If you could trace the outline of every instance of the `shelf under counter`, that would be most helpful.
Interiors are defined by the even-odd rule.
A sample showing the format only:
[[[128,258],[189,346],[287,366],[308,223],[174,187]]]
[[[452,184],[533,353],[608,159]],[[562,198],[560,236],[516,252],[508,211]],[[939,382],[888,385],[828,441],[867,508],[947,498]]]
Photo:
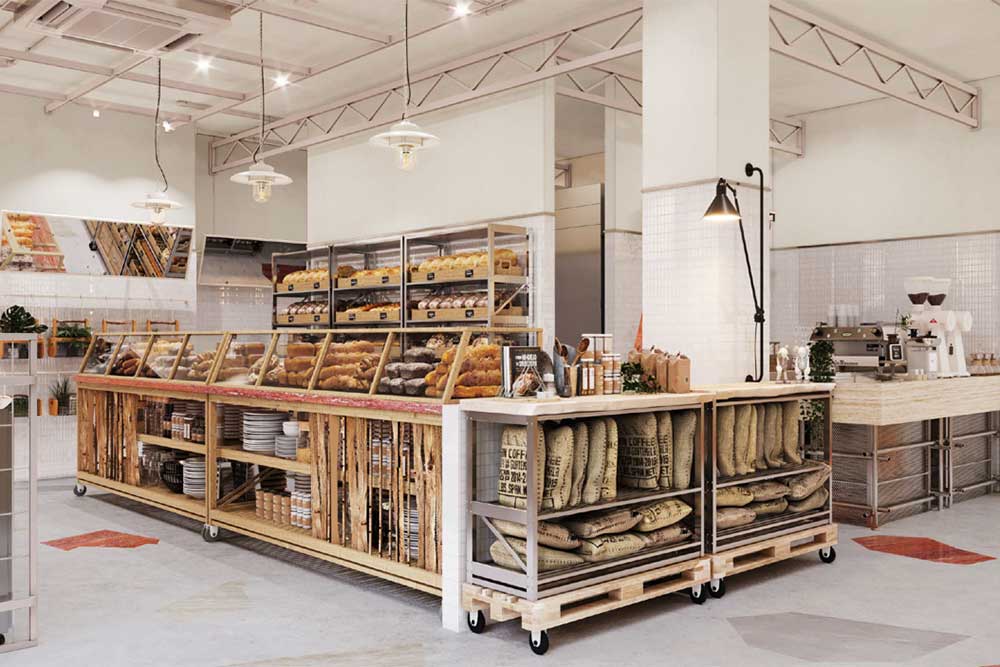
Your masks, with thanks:
[[[111,491],[145,504],[177,513],[196,520],[204,522],[207,515],[205,501],[174,492],[164,487],[159,486],[151,487],[140,487],[108,479],[95,474],[78,471],[76,475],[77,480],[86,485]]]
[[[147,434],[137,434],[137,438],[142,442],[151,445],[169,448],[202,455],[206,455],[206,448],[204,444],[177,439],[151,435]]]
[[[226,460],[235,461],[284,470],[288,472],[303,474],[312,474],[312,464],[298,461],[293,459],[287,459],[271,455],[248,451],[232,446],[220,446],[215,449],[215,456]]]
[[[777,479],[821,470],[828,467],[825,462],[817,461],[805,461],[799,465],[783,467],[779,469],[767,469],[748,474],[722,478],[717,481],[716,488],[724,488]]]
[[[700,487],[684,489],[645,490],[635,489],[619,493],[614,500],[570,507],[557,510],[538,510],[538,520],[550,520],[572,516],[599,512],[620,507],[656,502],[664,499],[694,495],[699,495],[703,492]],[[473,501],[472,505],[475,514],[492,518],[512,520],[522,522],[527,520],[527,509],[503,505],[495,501]]]

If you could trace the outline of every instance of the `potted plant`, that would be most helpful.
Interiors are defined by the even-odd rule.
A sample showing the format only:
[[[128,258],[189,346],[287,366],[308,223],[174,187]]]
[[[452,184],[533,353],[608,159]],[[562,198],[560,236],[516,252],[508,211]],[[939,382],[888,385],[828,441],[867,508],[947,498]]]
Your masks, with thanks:
[[[60,377],[50,388],[49,411],[50,416],[65,415],[69,413],[70,400],[73,394],[73,390],[72,385],[68,377]]]
[[[48,326],[39,323],[25,308],[19,305],[12,305],[0,315],[0,333],[20,333],[41,334],[48,330]],[[27,358],[27,346],[17,343],[11,343],[11,349],[19,351],[11,354],[19,354],[22,349]],[[44,349],[43,344],[39,341],[39,350]],[[0,352],[7,352],[0,348]],[[39,352],[40,357],[43,352]]]
[[[55,334],[56,339],[68,339],[57,341],[64,345],[65,356],[72,357],[76,357],[83,356],[87,349],[92,333],[90,328],[79,323],[69,322],[58,324]],[[58,356],[58,345],[51,350],[54,356]]]
[[[810,378],[812,382],[823,383],[834,382],[835,370],[833,360],[833,344],[827,340],[818,340],[811,343],[809,351],[810,361]],[[805,426],[807,448],[822,450],[825,444],[825,403],[818,401],[803,401],[802,415]]]

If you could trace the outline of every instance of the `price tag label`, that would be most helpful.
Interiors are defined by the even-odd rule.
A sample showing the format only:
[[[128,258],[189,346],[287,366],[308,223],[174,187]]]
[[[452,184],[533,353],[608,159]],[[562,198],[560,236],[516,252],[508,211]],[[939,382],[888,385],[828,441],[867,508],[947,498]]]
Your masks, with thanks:
[[[472,278],[474,275],[474,269],[466,269],[464,273],[465,277],[468,278]]]
[[[384,284],[388,284],[389,282],[389,276],[386,275],[381,277],[381,283]]]
[[[382,320],[386,320],[388,316],[388,313],[383,311],[379,313],[379,319]]]
[[[320,282],[314,282],[313,284],[313,288],[314,290],[318,290],[320,287]]]
[[[428,272],[426,275],[426,281],[431,281],[435,280],[435,273],[433,272]]]
[[[475,310],[473,309],[466,309],[465,311],[465,315],[466,319],[470,319],[475,317]]]
[[[314,315],[313,318],[313,322],[316,323],[320,322],[321,318],[321,315]]]
[[[430,310],[428,311],[427,312],[427,319],[435,319],[436,315],[436,311]]]
[[[356,278],[351,278],[350,281],[350,286],[357,286],[358,282],[358,279]]]
[[[348,320],[350,321],[354,321],[356,318],[356,313],[349,313],[348,316]]]

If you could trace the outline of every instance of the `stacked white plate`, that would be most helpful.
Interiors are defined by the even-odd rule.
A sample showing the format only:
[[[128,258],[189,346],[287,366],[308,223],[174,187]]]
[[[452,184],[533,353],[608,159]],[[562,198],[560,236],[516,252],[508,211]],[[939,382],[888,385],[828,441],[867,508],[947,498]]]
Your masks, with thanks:
[[[255,412],[245,411],[243,415],[243,449],[252,452],[271,454],[275,454],[275,436],[282,434],[282,422],[288,418],[284,413],[270,412]]]
[[[311,493],[311,478],[309,474],[293,473],[286,473],[287,484],[286,487],[287,491],[292,492]]]
[[[297,451],[301,439],[299,435],[288,436],[283,434],[275,435],[275,455],[282,458],[295,460],[297,456]]]
[[[419,556],[419,518],[416,505],[415,503],[407,503],[403,508],[403,523],[406,527],[406,549],[410,559],[417,559]]]
[[[190,457],[181,461],[183,468],[183,490],[184,494],[194,498],[204,498],[206,491],[206,462],[204,457]]]

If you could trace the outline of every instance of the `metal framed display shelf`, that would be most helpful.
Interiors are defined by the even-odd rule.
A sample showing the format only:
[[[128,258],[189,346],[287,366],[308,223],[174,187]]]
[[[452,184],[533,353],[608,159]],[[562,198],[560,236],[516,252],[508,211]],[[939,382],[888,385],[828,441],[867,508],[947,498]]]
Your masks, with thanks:
[[[701,387],[697,389],[712,392],[715,399],[711,405],[709,457],[706,468],[706,548],[712,560],[711,596],[725,595],[725,577],[818,550],[823,562],[832,562],[836,556],[837,526],[833,523],[832,488],[832,436],[831,407],[833,384],[805,383],[796,384],[747,383]],[[791,503],[785,496],[788,489],[766,489],[768,483],[786,484],[796,476],[812,473],[822,474],[823,469],[827,471],[825,480],[805,497]],[[742,500],[719,505],[720,493],[734,493],[739,487]],[[737,513],[741,516],[726,519],[737,524],[720,528],[720,511]],[[740,450],[755,454],[752,460],[738,461]],[[806,404],[813,419],[803,419],[802,404]],[[782,438],[796,439],[792,448],[785,447]],[[744,435],[744,446],[739,445],[740,429],[750,429]],[[776,499],[768,501],[769,493],[774,493]],[[817,505],[809,510],[802,507],[811,504]]]
[[[918,382],[859,382],[837,384],[833,402],[835,448],[834,455],[834,506],[837,519],[875,529],[888,522],[933,509],[947,509],[956,502],[1000,491],[1000,414],[995,410],[1000,398],[1000,377],[967,377]]]
[[[16,400],[0,408],[0,653],[36,646],[38,641],[37,498],[39,417],[34,407],[38,398],[37,354],[40,338],[37,334],[0,334],[0,342],[15,345],[23,344],[29,349],[26,373],[0,374],[0,396],[10,396]],[[16,413],[19,398],[26,403],[26,414],[19,417]],[[27,429],[27,436],[17,434],[22,427]],[[19,447],[26,447],[26,451],[18,452]]]
[[[329,327],[331,323],[332,283],[329,270],[333,263],[330,248],[323,247],[297,251],[273,254],[271,261],[271,275],[273,287],[272,304],[272,322],[274,327]]]
[[[400,327],[404,325],[403,307],[403,238],[398,236],[333,244],[332,249],[332,261],[337,275],[333,291],[332,309],[335,326],[368,326],[372,325]]]
[[[603,396],[544,401],[485,398],[461,403],[467,426],[468,513],[466,579],[462,599],[473,632],[483,631],[487,611],[493,620],[522,619],[522,627],[531,633],[531,649],[543,654],[548,646],[547,629],[667,593],[688,590],[694,602],[704,602],[710,572],[703,547],[704,406],[710,394],[679,394]],[[655,415],[664,416],[669,423],[685,423],[677,442],[684,442],[691,467],[684,488],[659,487],[656,480],[645,490],[624,486],[622,472],[633,465],[643,465],[658,478],[661,473]],[[616,457],[582,474],[606,476],[600,500],[560,505],[555,499],[575,464],[576,443],[571,437],[568,457],[564,449],[567,431],[582,429],[596,435],[588,450]],[[633,511],[667,499],[679,501],[670,512],[686,505],[687,511],[665,527],[672,537],[655,530],[647,533],[629,532],[635,524],[579,540],[580,521],[592,521],[605,510],[624,510],[624,514],[638,518]],[[541,544],[550,530],[565,534],[565,540],[579,545],[576,552]],[[642,420],[655,430],[642,436],[642,445],[632,429]],[[656,462],[637,463],[639,446],[648,454],[655,451]],[[599,551],[617,540],[624,546],[617,556]],[[598,481],[579,479],[584,490]],[[600,437],[607,437],[607,449],[596,441]]]

